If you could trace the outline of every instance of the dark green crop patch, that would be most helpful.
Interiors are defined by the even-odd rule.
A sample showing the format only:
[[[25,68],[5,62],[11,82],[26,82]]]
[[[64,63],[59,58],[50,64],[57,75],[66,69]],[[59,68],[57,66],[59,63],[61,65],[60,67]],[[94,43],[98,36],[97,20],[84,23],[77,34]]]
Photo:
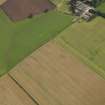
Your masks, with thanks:
[[[60,31],[64,30],[67,26],[71,24],[72,20],[72,18],[71,17],[59,12],[55,11],[53,11],[43,14],[37,16],[32,18],[33,19],[27,19],[23,21],[13,23],[4,13],[3,11],[0,11],[0,75],[1,75],[7,72],[12,68],[19,62],[22,60],[31,53],[42,45],[46,43],[48,41],[55,37]]]

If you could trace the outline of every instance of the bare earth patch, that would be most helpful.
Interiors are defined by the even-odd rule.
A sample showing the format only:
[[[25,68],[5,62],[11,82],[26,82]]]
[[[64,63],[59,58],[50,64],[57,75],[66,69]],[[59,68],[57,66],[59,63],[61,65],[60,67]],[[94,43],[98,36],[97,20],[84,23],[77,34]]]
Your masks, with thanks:
[[[55,5],[54,5],[48,0],[8,0],[8,1],[1,6],[1,7],[10,18],[15,21],[17,20],[21,20],[27,17],[33,17],[31,16],[35,15],[39,14],[43,12],[48,12],[46,11],[54,9]]]

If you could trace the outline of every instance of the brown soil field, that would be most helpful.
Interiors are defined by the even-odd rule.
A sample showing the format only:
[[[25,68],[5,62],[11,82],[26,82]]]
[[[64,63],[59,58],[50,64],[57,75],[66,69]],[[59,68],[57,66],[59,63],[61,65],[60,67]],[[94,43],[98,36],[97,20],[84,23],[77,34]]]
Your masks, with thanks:
[[[0,79],[0,105],[35,105],[35,103],[29,98],[27,94],[23,91],[22,90],[8,75],[6,75]]]
[[[43,12],[47,12],[47,10],[51,10],[54,9],[55,5],[54,5],[48,0],[8,0],[8,1],[1,6],[1,7],[4,11],[11,19],[15,21],[17,20],[21,20],[28,17],[33,17],[31,16],[35,15],[39,14]]]
[[[105,105],[105,80],[103,79],[85,65],[81,63],[79,59],[75,58],[71,53],[71,55],[67,52],[60,46],[55,43],[57,42],[51,41],[36,51],[30,56],[27,58],[10,72],[9,74],[37,101],[40,105]]]

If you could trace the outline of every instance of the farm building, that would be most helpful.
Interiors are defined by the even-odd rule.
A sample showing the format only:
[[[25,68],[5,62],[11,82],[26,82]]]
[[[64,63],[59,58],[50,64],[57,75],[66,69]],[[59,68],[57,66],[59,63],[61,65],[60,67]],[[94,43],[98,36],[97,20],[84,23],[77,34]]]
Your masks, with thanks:
[[[84,19],[88,21],[92,19],[95,15],[95,8],[94,7],[89,5],[82,1],[76,0],[71,0],[71,4],[73,12],[74,14],[75,12],[75,15],[79,16]]]
[[[1,6],[1,7],[6,14],[14,21],[21,20],[28,17],[33,17],[31,16],[35,15],[39,14],[43,12],[48,12],[46,11],[54,9],[55,5],[53,4],[48,0],[9,0],[2,5]]]

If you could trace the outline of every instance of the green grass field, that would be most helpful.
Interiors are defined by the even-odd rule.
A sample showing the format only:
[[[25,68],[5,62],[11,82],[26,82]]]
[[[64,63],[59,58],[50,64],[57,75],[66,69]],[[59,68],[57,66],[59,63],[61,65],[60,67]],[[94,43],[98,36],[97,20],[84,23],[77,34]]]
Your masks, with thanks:
[[[102,12],[105,13],[105,3],[103,3],[97,7],[97,11],[98,10]]]
[[[90,66],[94,68],[95,71],[105,78],[105,19],[103,19],[99,17],[95,19],[90,22],[86,22],[76,23],[64,30],[56,39],[57,43],[61,44],[63,47],[72,52],[80,58],[86,63]]]
[[[33,18],[31,19],[27,19],[23,21],[19,22],[17,22],[13,23],[3,12],[4,11],[0,11],[0,75],[4,74],[5,73],[13,67],[20,61],[25,57],[31,53],[36,49],[38,48],[49,40],[56,36],[57,34],[66,28],[66,27],[72,23],[72,17],[65,15],[62,13],[54,11],[49,12]]]

